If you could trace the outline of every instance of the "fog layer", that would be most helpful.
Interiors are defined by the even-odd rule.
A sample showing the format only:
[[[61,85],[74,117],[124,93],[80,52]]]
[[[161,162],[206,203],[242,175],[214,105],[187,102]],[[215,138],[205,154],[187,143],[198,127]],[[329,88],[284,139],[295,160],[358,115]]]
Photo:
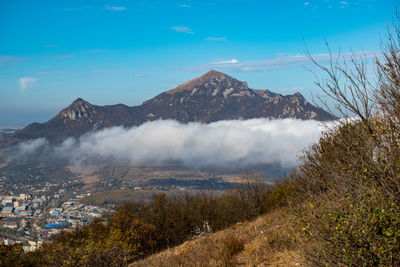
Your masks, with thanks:
[[[208,124],[194,123],[184,124],[171,120],[161,120],[145,123],[140,126],[131,128],[117,127],[109,128],[86,134],[78,139],[70,138],[59,145],[51,146],[47,140],[42,138],[21,143],[18,147],[18,156],[29,156],[37,152],[69,159],[74,164],[83,164],[95,160],[108,160],[119,161],[135,165],[150,163],[161,163],[171,161],[178,161],[189,166],[244,166],[260,164],[279,163],[286,168],[290,168],[296,165],[299,152],[317,141],[325,126],[319,122],[311,120],[306,121],[293,119],[272,120],[268,119],[253,119],[249,120],[241,120],[221,121]]]

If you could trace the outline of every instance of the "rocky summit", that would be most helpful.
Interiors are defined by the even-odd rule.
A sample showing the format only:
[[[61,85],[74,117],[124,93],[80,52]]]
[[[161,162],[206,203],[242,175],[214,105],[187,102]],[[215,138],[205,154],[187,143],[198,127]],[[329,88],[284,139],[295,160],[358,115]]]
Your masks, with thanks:
[[[206,123],[223,120],[262,118],[294,118],[306,120],[310,119],[323,121],[335,119],[335,117],[322,109],[311,105],[299,92],[292,95],[283,95],[274,93],[268,90],[258,90],[249,88],[247,84],[221,72],[211,70],[205,74],[168,91],[162,93],[138,106],[129,107],[121,104],[102,106],[93,105],[80,98],[76,100],[70,105],[62,110],[53,118],[45,123],[34,123],[16,132],[14,136],[19,139],[28,139],[45,137],[51,140],[63,139],[69,136],[78,136],[92,130],[121,125],[127,127],[136,126],[148,121],[163,119],[174,119],[183,123],[196,121]]]

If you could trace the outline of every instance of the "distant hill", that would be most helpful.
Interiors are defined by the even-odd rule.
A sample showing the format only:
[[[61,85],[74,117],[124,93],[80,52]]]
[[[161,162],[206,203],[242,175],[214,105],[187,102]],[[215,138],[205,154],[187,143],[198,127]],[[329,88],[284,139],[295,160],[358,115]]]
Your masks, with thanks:
[[[311,119],[323,121],[335,119],[335,117],[322,109],[311,105],[299,92],[292,95],[283,95],[274,93],[268,90],[260,90],[250,89],[247,84],[221,72],[212,70],[203,75],[166,92],[162,93],[138,106],[130,107],[122,104],[101,106],[93,105],[83,99],[79,98],[70,105],[62,110],[52,119],[44,123],[33,123],[13,134],[18,139],[28,139],[45,137],[51,140],[63,139],[70,136],[79,136],[91,130],[121,125],[127,127],[136,126],[148,121],[163,119],[173,119],[185,123],[196,121],[206,123],[222,120],[247,119],[268,117],[273,118],[294,118],[306,120]]]

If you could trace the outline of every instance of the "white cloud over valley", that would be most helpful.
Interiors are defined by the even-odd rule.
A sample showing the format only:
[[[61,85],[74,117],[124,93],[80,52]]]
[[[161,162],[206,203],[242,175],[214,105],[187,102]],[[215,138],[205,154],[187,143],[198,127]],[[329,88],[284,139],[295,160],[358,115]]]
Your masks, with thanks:
[[[20,144],[18,149],[19,156],[30,155],[36,150],[44,151],[48,154],[54,154],[67,159],[76,164],[84,164],[96,160],[112,160],[125,162],[135,165],[150,163],[161,163],[171,161],[178,161],[188,166],[200,167],[205,166],[247,166],[251,165],[279,163],[286,168],[290,168],[296,165],[298,153],[318,140],[324,125],[320,122],[309,120],[305,121],[293,119],[272,120],[266,119],[252,119],[250,120],[241,120],[221,121],[208,124],[194,123],[184,124],[171,120],[163,120],[148,122],[140,126],[129,128],[117,127],[105,129],[87,134],[78,139],[69,138],[60,145],[53,147],[44,139],[38,139]]]
[[[32,154],[37,152],[40,149],[49,145],[49,142],[44,138],[37,138],[39,139],[30,140],[22,143],[18,145],[19,153],[22,155],[26,155],[28,156]]]

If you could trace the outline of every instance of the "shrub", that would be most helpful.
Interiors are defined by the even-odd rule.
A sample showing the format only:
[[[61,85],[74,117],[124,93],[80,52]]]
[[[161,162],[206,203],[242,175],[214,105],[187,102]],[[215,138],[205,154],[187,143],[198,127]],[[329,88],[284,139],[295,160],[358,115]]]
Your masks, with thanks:
[[[377,60],[378,78],[374,84],[368,79],[366,63],[354,56],[351,59],[351,69],[346,60],[342,63],[332,60],[329,66],[318,65],[329,77],[325,80],[316,82],[338,106],[344,116],[349,113],[355,115],[357,119],[343,121],[323,134],[319,142],[304,154],[301,165],[295,175],[295,180],[305,198],[305,202],[296,207],[296,217],[303,233],[303,243],[307,258],[317,266],[400,266],[400,113],[399,109],[400,97],[400,30],[394,26],[394,33],[389,30],[388,43],[383,52],[383,62]]]
[[[21,256],[23,255],[23,251],[22,244],[18,244],[8,245],[0,244],[0,266],[5,266],[3,267],[10,266],[19,266],[23,265],[23,260]]]
[[[389,201],[376,192],[373,196],[366,196],[360,202],[351,197],[344,197],[336,201],[329,200],[315,199],[317,204],[309,203],[308,207],[303,207],[299,216],[303,219],[301,222],[305,248],[309,260],[317,265],[336,266],[340,265],[353,266],[393,266],[400,262],[400,251],[399,247],[400,237],[400,207],[394,203]]]

